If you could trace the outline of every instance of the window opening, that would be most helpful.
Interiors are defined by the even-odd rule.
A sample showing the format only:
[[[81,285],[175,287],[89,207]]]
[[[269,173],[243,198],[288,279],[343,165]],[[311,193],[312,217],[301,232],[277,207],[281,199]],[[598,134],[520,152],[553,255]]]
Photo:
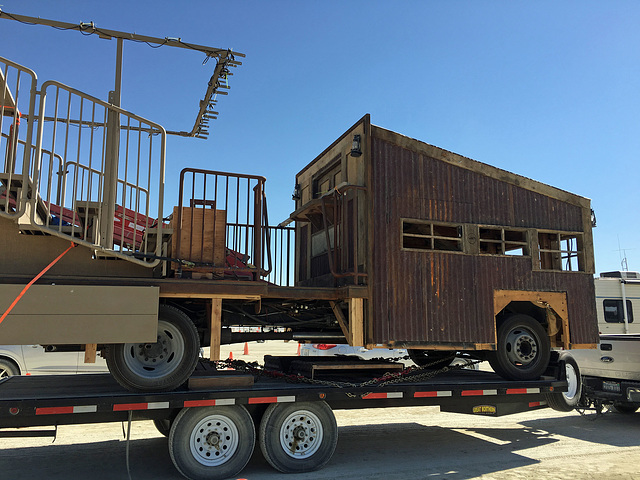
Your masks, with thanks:
[[[463,252],[462,243],[462,227],[458,225],[449,225],[427,222],[423,222],[404,220],[402,222],[402,246],[406,249],[429,250],[452,251]]]
[[[529,255],[527,236],[527,231],[508,229],[501,227],[480,227],[479,232],[480,242],[479,240],[480,250],[480,254],[497,255],[505,255],[524,256]]]
[[[614,299],[605,299],[603,302],[604,318],[606,323],[624,323],[624,312],[622,300]],[[627,313],[628,317],[628,323],[633,323],[632,301],[626,300]]]
[[[584,263],[583,240],[582,234],[574,234],[558,232],[538,232],[538,243],[540,264],[540,268],[546,270],[573,271],[585,271]]]

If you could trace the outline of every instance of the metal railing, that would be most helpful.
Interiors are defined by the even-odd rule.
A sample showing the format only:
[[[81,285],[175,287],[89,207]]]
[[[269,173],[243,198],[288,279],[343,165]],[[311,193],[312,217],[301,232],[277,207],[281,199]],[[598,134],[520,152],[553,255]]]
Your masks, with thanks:
[[[0,174],[0,216],[16,219],[24,215],[26,208],[27,200],[32,193],[28,187],[32,174],[33,123],[36,104],[37,77],[34,71],[0,56],[0,154],[4,155],[3,168]]]
[[[175,262],[176,275],[181,276],[185,270],[214,272],[217,278],[245,280],[262,280],[278,285],[293,285],[294,239],[294,229],[290,227],[269,227],[268,222],[264,177],[198,169],[187,168],[182,170],[180,177],[179,204],[173,214],[171,225],[173,229],[172,252]]]
[[[162,254],[163,222],[158,220],[163,218],[164,172],[166,133],[162,126],[55,81],[47,81],[36,92],[37,78],[33,71],[0,57],[0,147],[4,154],[3,169],[0,173],[0,215],[17,220],[22,231],[33,230],[69,239],[105,255],[119,257],[144,266],[153,266],[159,263]]]
[[[362,193],[367,191],[364,186],[348,185],[339,190],[335,189],[332,193],[322,197],[321,207],[329,267],[330,271],[334,278],[345,278],[352,277],[355,285],[359,284],[359,279],[367,279],[367,273],[360,271],[359,264],[359,244],[358,223],[360,203],[359,198]]]

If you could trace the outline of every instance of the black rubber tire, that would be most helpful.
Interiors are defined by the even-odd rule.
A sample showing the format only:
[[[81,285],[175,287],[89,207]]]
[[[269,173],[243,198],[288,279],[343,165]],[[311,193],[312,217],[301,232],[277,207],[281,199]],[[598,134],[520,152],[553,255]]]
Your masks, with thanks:
[[[532,317],[524,314],[514,314],[501,323],[498,328],[498,339],[497,350],[488,356],[489,361],[494,371],[502,377],[509,380],[531,380],[538,379],[547,369],[550,359],[550,342],[546,332],[542,325]]]
[[[451,358],[452,362],[456,352],[451,351],[437,351],[417,349],[408,349],[408,354],[411,360],[419,367],[423,367],[427,365],[431,365],[426,369],[439,369],[451,363],[446,361]]]
[[[582,392],[582,382],[579,368],[575,360],[570,356],[566,355],[561,358],[565,363],[565,372],[568,384],[568,392],[563,392],[546,394],[548,406],[555,410],[562,412],[569,412],[577,408],[581,398]]]
[[[126,389],[134,391],[154,392],[169,391],[176,389],[186,381],[193,372],[197,364],[200,350],[198,332],[190,318],[182,311],[174,307],[162,304],[159,308],[158,321],[158,336],[159,342],[155,343],[116,344],[108,345],[105,350],[105,356],[108,368],[114,378]],[[159,341],[168,344],[168,349],[163,349]],[[147,359],[142,357],[148,355]]]
[[[638,410],[639,406],[635,404],[624,403],[620,402],[614,402],[613,406],[613,410],[618,413],[627,415],[635,413]]]
[[[256,439],[255,427],[250,414],[242,405],[229,406],[186,408],[179,413],[173,422],[168,441],[170,455],[176,469],[185,477],[192,480],[215,480],[233,477],[240,473],[249,461],[253,453]]]
[[[277,470],[284,473],[297,473],[313,471],[320,469],[330,460],[336,448],[338,436],[337,424],[332,409],[323,401],[280,403],[271,404],[264,413],[260,426],[259,441],[261,450],[267,462]],[[299,439],[304,441],[299,444],[294,437],[293,431],[301,433]],[[288,442],[290,447],[297,451],[291,452],[281,443]]]
[[[0,359],[0,378],[4,378],[7,377],[20,375],[19,369],[11,360]]]
[[[154,425],[160,434],[165,435],[163,436],[168,437],[170,433],[172,423],[171,420],[167,419],[155,419],[157,420],[153,420]]]

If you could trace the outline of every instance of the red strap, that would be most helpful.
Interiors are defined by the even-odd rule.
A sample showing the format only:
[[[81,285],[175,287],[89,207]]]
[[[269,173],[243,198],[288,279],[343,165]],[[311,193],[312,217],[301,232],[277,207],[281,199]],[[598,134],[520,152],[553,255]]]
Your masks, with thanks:
[[[31,286],[52,267],[65,255],[68,251],[76,246],[76,244],[72,242],[70,246],[46,267],[32,280],[28,283],[17,297],[9,307],[0,318],[0,325],[15,306]]]

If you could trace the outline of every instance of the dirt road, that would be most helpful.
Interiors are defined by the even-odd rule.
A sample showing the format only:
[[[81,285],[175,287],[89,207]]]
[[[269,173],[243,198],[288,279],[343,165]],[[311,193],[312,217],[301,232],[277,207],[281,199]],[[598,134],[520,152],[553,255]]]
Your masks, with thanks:
[[[564,414],[548,409],[496,418],[440,413],[436,407],[411,407],[407,408],[370,409],[335,412],[340,429],[337,451],[329,464],[321,471],[285,477],[292,480],[389,479],[565,479],[640,479],[640,413],[632,415],[613,414],[581,416],[575,412]],[[56,442],[43,438],[0,438],[0,480],[59,480],[72,478],[127,479],[126,450],[122,425],[113,423],[81,426],[60,426]],[[182,478],[174,468],[168,455],[166,438],[157,433],[152,422],[133,423],[130,447],[130,471],[132,480],[157,480]],[[252,480],[280,479],[285,476],[273,470],[257,451],[240,477]],[[250,343],[250,356],[243,356],[243,345],[234,346],[233,358],[260,359],[263,346]],[[276,348],[270,344],[269,350],[278,354],[294,354],[298,344],[282,344]]]

